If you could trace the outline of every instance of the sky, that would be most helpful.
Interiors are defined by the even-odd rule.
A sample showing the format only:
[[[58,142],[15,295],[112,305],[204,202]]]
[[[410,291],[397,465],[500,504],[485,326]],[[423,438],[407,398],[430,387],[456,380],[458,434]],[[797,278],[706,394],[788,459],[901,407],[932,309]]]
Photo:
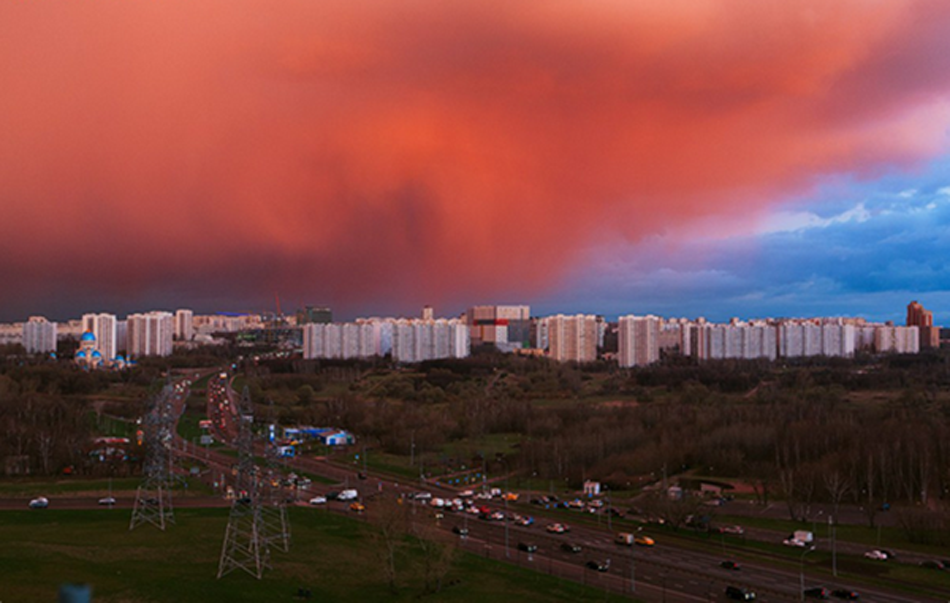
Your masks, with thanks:
[[[328,304],[337,316],[417,314],[424,303],[449,316],[478,303],[529,303],[533,313],[655,314],[707,318],[844,315],[899,321],[913,298],[934,311],[936,322],[950,326],[950,61],[950,4],[943,0],[761,0],[569,1],[285,0],[50,1],[0,3],[0,321],[22,320],[36,313],[63,320],[89,311],[127,312],[192,307],[196,312],[269,310]]]

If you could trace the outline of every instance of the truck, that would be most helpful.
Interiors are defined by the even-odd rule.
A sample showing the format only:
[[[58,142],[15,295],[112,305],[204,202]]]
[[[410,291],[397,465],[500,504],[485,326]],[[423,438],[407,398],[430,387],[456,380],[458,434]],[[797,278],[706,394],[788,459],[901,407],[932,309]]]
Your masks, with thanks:
[[[338,500],[343,501],[349,501],[356,500],[359,495],[357,489],[343,489],[337,497]]]
[[[806,547],[812,544],[814,540],[814,537],[812,532],[804,530],[796,530],[786,538],[783,542],[786,546],[801,547]]]
[[[814,536],[812,532],[804,530],[797,530],[792,534],[792,538],[806,544],[812,544],[814,540]]]
[[[629,533],[624,532],[616,534],[615,542],[622,545],[631,546],[634,544],[635,537],[635,533]]]

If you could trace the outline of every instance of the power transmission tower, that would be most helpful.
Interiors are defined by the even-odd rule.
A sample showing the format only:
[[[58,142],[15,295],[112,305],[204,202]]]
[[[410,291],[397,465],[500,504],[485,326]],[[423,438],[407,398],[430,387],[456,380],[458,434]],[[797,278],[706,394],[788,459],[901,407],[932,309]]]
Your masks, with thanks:
[[[145,460],[142,485],[138,486],[129,528],[131,530],[145,523],[149,523],[164,531],[168,524],[175,524],[171,494],[172,479],[170,469],[173,457],[171,447],[175,421],[173,404],[175,397],[173,384],[168,383],[154,399],[151,408],[142,421],[145,449]]]
[[[269,548],[276,548],[284,552],[289,552],[290,546],[290,526],[287,514],[287,498],[283,491],[283,474],[280,468],[280,458],[277,446],[265,435],[265,461],[264,478],[261,491],[261,506],[264,534],[264,538]],[[274,424],[273,400],[269,400],[269,417],[270,425]]]
[[[269,568],[269,550],[263,522],[260,489],[260,476],[254,462],[252,425],[253,421],[253,411],[247,386],[245,388],[236,408],[238,431],[237,441],[238,447],[238,463],[235,487],[235,496],[231,507],[219,564],[218,579],[236,569],[240,569],[261,580],[265,568]]]

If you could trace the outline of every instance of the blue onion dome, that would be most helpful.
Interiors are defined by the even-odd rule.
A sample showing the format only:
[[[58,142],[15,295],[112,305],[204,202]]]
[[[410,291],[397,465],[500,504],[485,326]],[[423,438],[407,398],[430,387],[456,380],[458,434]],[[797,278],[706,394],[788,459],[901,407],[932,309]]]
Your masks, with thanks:
[[[86,357],[85,351],[81,350],[78,350],[76,354],[76,358],[78,359],[80,358],[85,359]]]
[[[94,350],[92,353],[92,357],[96,359],[100,359],[102,358],[102,354],[97,350]]]
[[[81,339],[82,342],[92,342],[96,341],[96,337],[95,336],[92,332],[88,331],[87,331],[82,334]]]
[[[125,362],[125,358],[121,355],[117,355],[115,359],[116,362]]]

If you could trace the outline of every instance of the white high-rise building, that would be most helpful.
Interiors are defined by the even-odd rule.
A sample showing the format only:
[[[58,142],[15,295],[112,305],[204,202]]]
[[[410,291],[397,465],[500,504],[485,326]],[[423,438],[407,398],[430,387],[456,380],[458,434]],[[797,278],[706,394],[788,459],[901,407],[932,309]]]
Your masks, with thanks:
[[[175,312],[174,333],[174,339],[188,341],[193,340],[194,330],[194,314],[192,310],[188,309],[180,309]]]
[[[127,347],[127,352],[131,357],[152,356],[166,356],[171,355],[173,348],[173,339],[175,327],[174,317],[171,313],[162,311],[155,311],[146,313],[129,315],[127,319],[128,340]]]
[[[594,362],[597,358],[598,326],[598,318],[593,315],[583,315],[579,314],[573,316],[557,315],[548,317],[544,319],[547,323],[548,341],[548,356],[555,360],[565,362]]]
[[[392,345],[392,357],[394,361],[410,363],[443,358],[466,358],[470,352],[469,326],[457,319],[437,319],[431,321],[409,320],[393,320]]]
[[[334,358],[369,358],[375,356],[383,356],[391,351],[393,338],[393,321],[385,319],[361,319],[353,323],[309,323],[303,326],[303,354],[305,359]]]
[[[39,316],[31,316],[27,322],[23,323],[23,332],[22,343],[27,353],[44,353],[56,351],[57,335],[57,323],[48,321],[45,317]]]
[[[620,317],[618,323],[618,362],[621,367],[643,366],[659,361],[659,346],[660,318],[653,316],[639,316],[629,315]]]
[[[915,326],[908,327],[890,326],[881,325],[875,329],[874,344],[875,350],[879,353],[919,353],[919,329]]]
[[[82,319],[84,332],[90,332],[95,336],[97,349],[106,362],[111,362],[116,358],[117,352],[117,323],[115,315],[104,313],[98,314],[85,314]]]

